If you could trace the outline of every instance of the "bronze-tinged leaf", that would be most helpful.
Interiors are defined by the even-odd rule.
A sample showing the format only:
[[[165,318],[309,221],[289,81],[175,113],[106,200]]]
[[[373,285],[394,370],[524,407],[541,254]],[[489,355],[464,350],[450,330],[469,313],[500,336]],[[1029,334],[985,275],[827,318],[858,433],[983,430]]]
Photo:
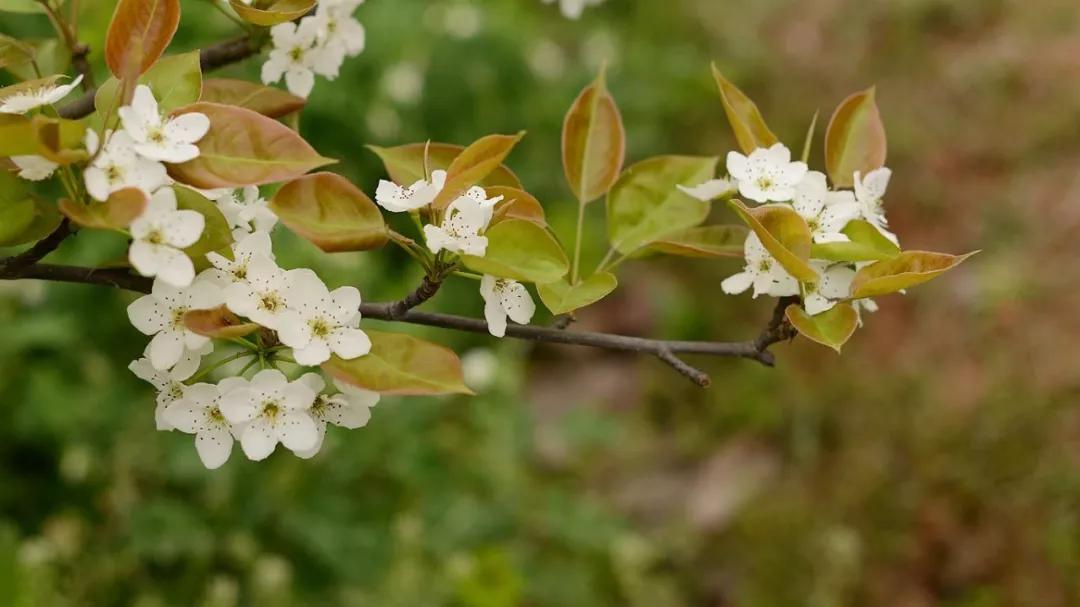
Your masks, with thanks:
[[[851,299],[858,299],[883,295],[892,293],[927,282],[962,263],[978,251],[959,256],[921,251],[907,251],[887,260],[876,262],[861,269],[856,275],[851,286]]]
[[[181,8],[179,0],[118,0],[107,34],[105,45],[105,58],[111,72],[119,80],[144,73],[157,61],[171,41],[179,25]]]
[[[370,353],[352,360],[344,360],[335,356],[322,365],[323,370],[335,379],[357,387],[389,395],[421,395],[474,394],[464,383],[461,361],[451,349],[408,335],[370,330],[365,330],[373,344]]]
[[[845,188],[854,186],[854,172],[859,171],[864,175],[885,165],[887,150],[886,132],[875,99],[875,89],[872,87],[847,97],[836,109],[828,126],[825,139],[825,156],[827,171],[835,187]]]
[[[88,205],[84,205],[67,199],[62,199],[59,204],[59,209],[61,213],[74,223],[84,228],[114,230],[121,230],[126,228],[145,211],[148,201],[146,194],[142,190],[135,188],[126,188],[113,193],[109,197],[105,202],[93,202]]]
[[[381,247],[387,242],[389,234],[381,212],[370,198],[345,178],[331,173],[317,173],[299,178],[283,186],[271,200],[270,206],[285,225],[326,252],[362,251]]]
[[[717,67],[713,63],[712,72],[719,89],[724,109],[737,141],[744,153],[748,154],[758,148],[767,148],[778,142],[777,137],[770,130],[757,106],[739,89],[724,77]]]
[[[863,220],[852,220],[843,228],[842,233],[848,236],[849,240],[845,242],[833,242],[812,245],[811,255],[812,259],[819,259],[842,262],[880,261],[893,258],[901,252],[898,246],[882,234],[877,227]]]
[[[208,116],[211,124],[209,132],[198,144],[201,156],[187,163],[168,165],[170,175],[182,183],[201,189],[236,188],[248,185],[260,185],[293,180],[319,167],[336,162],[318,154],[299,134],[279,122],[249,109],[206,102],[201,102],[179,109],[176,114],[200,112]]]
[[[521,219],[535,223],[541,226],[547,226],[545,213],[541,203],[533,196],[524,190],[502,186],[486,188],[487,195],[491,198],[502,196],[503,200],[496,204],[491,223],[493,225],[501,221],[509,219]]]
[[[818,273],[808,264],[812,242],[811,232],[805,220],[790,205],[772,204],[749,209],[741,200],[732,199],[729,204],[737,214],[755,233],[772,256],[794,277],[801,282],[814,282],[818,280]]]
[[[244,337],[260,329],[259,325],[254,323],[245,323],[238,317],[224,306],[207,310],[195,310],[187,312],[184,316],[183,320],[187,329],[197,334],[216,339],[227,339]]]
[[[147,85],[152,91],[161,112],[168,113],[179,108],[199,101],[203,85],[199,50],[191,52],[163,57],[148,70],[137,79],[137,84]],[[109,78],[95,91],[95,107],[99,115],[110,115],[112,119],[107,126],[111,128],[119,121],[116,111],[122,101],[120,87],[121,83],[115,78]]]
[[[428,178],[425,174],[425,158],[428,171],[447,170],[453,162],[465,149],[462,145],[434,143],[418,143],[386,148],[370,145],[366,146],[373,152],[380,157],[392,181],[407,187],[418,181]],[[523,185],[514,173],[504,165],[500,165],[476,185],[484,187],[504,186],[523,190]]]
[[[545,306],[554,314],[565,314],[593,304],[601,300],[617,288],[618,282],[616,276],[608,272],[599,272],[588,277],[575,285],[570,285],[565,279],[546,284],[537,285],[537,290]]]
[[[524,131],[514,135],[489,135],[478,140],[462,151],[451,163],[447,170],[446,184],[432,203],[432,208],[442,209],[464,194],[472,187],[482,182],[485,178],[499,167],[524,135]]]
[[[33,117],[32,125],[38,145],[40,155],[51,161],[60,165],[67,165],[88,159],[88,155],[83,145],[83,140],[85,133],[82,123],[51,118],[38,114]],[[84,131],[81,136],[78,131]]]
[[[214,78],[203,81],[201,101],[246,108],[268,117],[278,119],[301,110],[306,106],[306,99],[291,94],[284,90],[238,79]]]
[[[46,149],[45,145],[55,146],[56,150],[55,156],[59,157],[61,149],[77,154],[76,149],[80,147],[86,128],[83,122],[63,119],[49,118],[39,115],[32,117],[18,115],[0,114],[0,156],[4,157],[28,155],[48,156],[52,153],[52,149]]]
[[[230,0],[230,5],[237,14],[247,22],[260,26],[269,27],[301,18],[313,10],[318,0],[274,0],[270,2],[264,2],[257,6],[253,6],[246,4],[240,0]]]
[[[650,245],[650,249],[658,252],[685,257],[711,258],[724,257],[742,257],[746,238],[749,232],[748,228],[740,225],[712,225],[692,228],[672,235]]]
[[[792,326],[802,335],[813,341],[831,348],[839,353],[842,347],[852,336],[858,325],[858,314],[852,305],[845,303],[839,303],[829,310],[813,316],[808,315],[802,307],[797,304],[790,304],[785,311],[785,316]]]
[[[570,188],[581,204],[592,202],[607,193],[620,174],[625,158],[625,131],[618,106],[606,87],[604,74],[600,73],[596,80],[584,89],[572,105],[565,118],[562,134],[562,156],[565,175]]]

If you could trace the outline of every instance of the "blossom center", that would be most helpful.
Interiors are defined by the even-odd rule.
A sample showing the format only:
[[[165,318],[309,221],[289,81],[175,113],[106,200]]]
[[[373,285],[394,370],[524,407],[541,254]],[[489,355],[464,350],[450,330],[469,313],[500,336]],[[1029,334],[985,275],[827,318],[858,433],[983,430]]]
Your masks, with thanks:
[[[158,229],[153,229],[148,233],[144,239],[147,242],[157,245],[163,244],[165,240],[162,230]]]
[[[165,136],[163,130],[160,128],[156,128],[149,131],[148,136],[149,141],[154,143],[161,144],[165,142]]]
[[[262,414],[272,420],[274,420],[280,412],[281,408],[279,401],[275,400],[267,400],[262,403]]]
[[[767,259],[763,259],[759,262],[758,267],[760,272],[769,272],[771,269],[771,261]]]
[[[274,312],[282,306],[282,300],[276,293],[271,292],[262,294],[260,300],[260,308],[269,312]]]
[[[181,328],[185,327],[184,318],[187,312],[187,308],[174,308],[172,311],[172,326],[176,328]]]
[[[225,417],[219,408],[215,406],[209,412],[209,416],[212,421],[218,424],[222,424],[227,423]]]
[[[181,382],[173,381],[170,386],[167,393],[170,399],[175,400],[182,398],[184,394],[183,390],[184,386]]]
[[[116,183],[122,181],[124,178],[124,172],[122,168],[115,164],[110,164],[104,170],[107,180],[111,183]]]
[[[324,318],[320,318],[316,319],[312,319],[309,323],[312,333],[315,337],[322,338],[329,336],[331,329],[329,324]]]
[[[760,190],[768,190],[774,187],[774,182],[771,177],[767,176],[761,176],[756,180],[756,184]]]
[[[306,53],[306,49],[300,46],[294,46],[289,52],[289,56],[292,61],[296,63],[300,63],[303,59]]]

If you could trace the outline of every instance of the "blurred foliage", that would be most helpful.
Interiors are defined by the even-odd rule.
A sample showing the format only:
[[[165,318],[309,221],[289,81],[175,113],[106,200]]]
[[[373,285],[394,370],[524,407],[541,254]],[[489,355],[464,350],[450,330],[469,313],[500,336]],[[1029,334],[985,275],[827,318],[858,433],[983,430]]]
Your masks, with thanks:
[[[888,299],[840,357],[804,342],[778,348],[779,370],[726,360],[695,360],[714,375],[714,388],[703,392],[652,360],[415,329],[464,353],[474,381],[491,376],[477,398],[385,399],[363,431],[331,433],[322,454],[309,463],[281,453],[258,465],[238,456],[214,474],[203,470],[186,435],[153,432],[151,391],[125,369],[145,344],[123,314],[131,294],[75,285],[0,284],[0,601],[12,605],[230,605],[709,606],[1061,607],[1080,604],[1080,376],[1076,236],[1080,231],[1080,10],[1074,0],[951,0],[754,2],[611,0],[572,23],[535,0],[371,0],[357,13],[369,30],[368,49],[333,83],[318,83],[301,130],[324,155],[343,159],[338,169],[370,192],[381,175],[378,160],[362,147],[432,140],[465,143],[489,132],[530,131],[510,161],[566,240],[576,217],[558,160],[561,114],[604,61],[628,128],[630,161],[661,153],[722,154],[734,147],[708,71],[712,59],[757,101],[779,138],[797,147],[815,109],[827,114],[846,94],[876,82],[897,175],[887,204],[896,230],[910,248],[987,251],[964,270],[909,297]],[[581,327],[680,338],[749,337],[768,314],[767,303],[721,296],[718,285],[734,262],[633,262],[622,269],[620,294],[581,315]],[[333,284],[356,283],[370,301],[402,296],[419,274],[395,253],[327,255],[279,230],[284,265],[311,265]],[[174,53],[234,35],[233,25],[201,0],[188,0]],[[84,234],[64,246],[56,259],[105,262],[122,255],[124,244],[113,236]],[[100,49],[112,2],[83,0],[80,28],[101,76]],[[478,316],[481,300],[470,283],[448,286],[432,307]],[[0,32],[23,37],[48,36],[44,18],[4,15]],[[591,206],[587,268],[604,252],[601,205]],[[224,72],[254,79],[257,60]]]

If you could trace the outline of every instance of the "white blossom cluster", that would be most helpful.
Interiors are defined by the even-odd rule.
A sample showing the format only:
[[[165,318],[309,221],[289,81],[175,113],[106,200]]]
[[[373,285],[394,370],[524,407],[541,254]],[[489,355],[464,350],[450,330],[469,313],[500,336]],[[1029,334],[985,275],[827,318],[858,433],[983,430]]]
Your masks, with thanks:
[[[852,220],[861,219],[872,225],[885,237],[897,245],[898,238],[887,229],[883,200],[891,175],[890,169],[883,167],[864,175],[854,173],[854,190],[831,190],[823,173],[810,170],[804,162],[792,161],[790,150],[778,142],[770,148],[758,148],[748,156],[732,151],[726,159],[729,178],[711,180],[683,191],[702,200],[711,200],[736,190],[746,200],[758,203],[789,203],[808,223],[814,244],[850,241],[842,231]],[[775,297],[802,295],[806,312],[815,315],[833,308],[838,301],[847,297],[857,269],[866,263],[838,263],[812,258],[809,263],[819,274],[818,282],[800,285],[766,249],[757,235],[751,232],[744,245],[745,269],[724,280],[720,286],[728,294],[739,294],[753,287],[753,297],[764,294]],[[855,300],[857,310],[876,311],[876,305],[871,299]]]
[[[288,22],[274,26],[270,31],[273,45],[267,60],[262,67],[261,77],[265,84],[277,83],[284,77],[287,89],[295,95],[307,98],[315,85],[315,74],[330,80],[335,80],[346,57],[353,57],[361,53],[365,46],[365,29],[352,15],[364,0],[320,0],[315,14],[302,18],[298,23]]]
[[[493,218],[495,206],[502,200],[502,196],[490,198],[482,187],[474,186],[447,206],[438,225],[428,223],[423,229],[428,249],[435,254],[445,252],[481,257],[487,253],[488,240],[484,234]],[[485,304],[485,315],[490,333],[498,338],[505,335],[508,317],[518,323],[523,324],[530,322],[535,312],[535,304],[526,287],[517,281],[484,274],[481,280],[480,292]],[[376,202],[389,212],[414,212],[431,204],[443,189],[447,176],[445,171],[435,170],[427,180],[420,180],[406,188],[387,180],[380,181],[376,194]]]
[[[576,20],[580,18],[583,13],[585,8],[589,6],[595,6],[600,4],[605,0],[541,0],[546,4],[552,4],[558,2],[562,15],[569,19]]]

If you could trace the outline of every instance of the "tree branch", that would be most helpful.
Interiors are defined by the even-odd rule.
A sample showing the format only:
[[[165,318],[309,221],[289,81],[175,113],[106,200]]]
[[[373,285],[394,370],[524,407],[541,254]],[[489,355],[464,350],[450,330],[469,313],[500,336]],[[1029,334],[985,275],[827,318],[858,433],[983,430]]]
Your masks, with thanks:
[[[238,62],[255,54],[259,51],[251,42],[247,36],[240,38],[221,42],[200,50],[200,60],[203,72],[207,72]],[[59,109],[58,112],[61,117],[69,119],[78,119],[90,115],[94,110],[94,97],[97,90],[90,90],[77,100]]]
[[[47,236],[22,253],[5,259],[0,260],[0,275],[7,273],[18,273],[29,266],[33,265],[58,248],[67,237],[73,233],[68,219],[64,218],[56,229]]]
[[[420,305],[433,297],[438,291],[441,286],[442,281],[429,276],[425,276],[420,286],[401,300],[391,303],[386,306],[386,312],[392,320],[400,319],[410,310]]]

